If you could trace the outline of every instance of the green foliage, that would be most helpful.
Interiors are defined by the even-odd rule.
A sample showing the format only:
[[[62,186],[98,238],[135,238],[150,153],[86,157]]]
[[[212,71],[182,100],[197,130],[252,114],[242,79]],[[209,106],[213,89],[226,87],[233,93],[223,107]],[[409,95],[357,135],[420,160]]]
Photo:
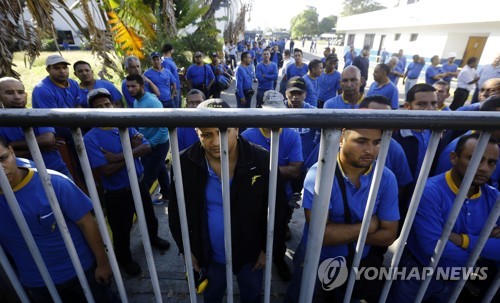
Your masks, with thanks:
[[[52,38],[48,39],[42,39],[42,51],[48,51],[53,52],[57,51],[57,48],[55,40]]]
[[[317,12],[315,7],[307,6],[307,9],[302,12],[296,16],[292,18],[291,23],[291,30],[292,37],[297,38],[304,36],[312,36],[318,34],[318,18],[319,16]]]
[[[343,10],[341,14],[342,17],[349,16],[379,10],[386,8],[386,7],[379,3],[373,0],[344,0],[343,5]]]
[[[337,21],[337,16],[332,15],[322,19],[319,23],[319,27],[318,25],[319,30],[319,34],[328,33],[330,33],[334,31],[332,29],[336,27]]]

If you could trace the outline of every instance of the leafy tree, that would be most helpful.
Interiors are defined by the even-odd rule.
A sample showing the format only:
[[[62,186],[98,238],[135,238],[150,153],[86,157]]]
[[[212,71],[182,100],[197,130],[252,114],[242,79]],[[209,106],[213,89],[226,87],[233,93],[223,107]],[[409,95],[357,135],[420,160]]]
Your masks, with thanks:
[[[386,8],[386,7],[374,0],[344,0],[343,3],[343,10],[341,14],[342,17],[349,16],[379,10]]]
[[[332,32],[332,29],[336,27],[337,19],[338,19],[337,16],[332,15],[322,19],[319,24],[319,34],[328,33]]]
[[[318,18],[319,16],[317,12],[315,7],[307,6],[307,9],[302,12],[296,16],[292,18],[291,23],[291,29],[292,37],[297,38],[304,36],[310,36],[318,34]]]

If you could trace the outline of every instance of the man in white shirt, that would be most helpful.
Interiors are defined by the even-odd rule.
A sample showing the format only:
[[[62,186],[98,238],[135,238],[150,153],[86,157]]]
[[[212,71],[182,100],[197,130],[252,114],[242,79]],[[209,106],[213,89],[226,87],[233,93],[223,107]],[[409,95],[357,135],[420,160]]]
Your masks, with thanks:
[[[469,95],[470,91],[474,90],[476,84],[480,78],[476,73],[475,69],[478,63],[478,59],[476,57],[472,57],[467,60],[467,65],[463,67],[459,74],[457,78],[457,87],[454,93],[454,97],[452,102],[449,107],[451,110],[455,110],[458,108],[463,106]]]
[[[289,50],[285,50],[284,55],[282,68],[279,71],[280,82],[280,86],[279,90],[282,95],[285,95],[287,79],[285,78],[287,67],[295,63],[295,59],[291,56],[291,52]]]

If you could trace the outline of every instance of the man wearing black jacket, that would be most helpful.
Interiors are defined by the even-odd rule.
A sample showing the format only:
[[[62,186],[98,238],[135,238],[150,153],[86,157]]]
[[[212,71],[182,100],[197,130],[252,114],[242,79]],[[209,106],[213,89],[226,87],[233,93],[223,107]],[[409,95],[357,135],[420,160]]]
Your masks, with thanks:
[[[266,258],[267,209],[269,173],[269,155],[267,151],[238,137],[238,128],[227,128],[229,161],[232,255],[233,273],[237,276],[240,289],[240,295],[243,302],[260,302],[262,281]],[[181,165],[189,233],[194,270],[198,272],[202,269],[207,271],[208,285],[204,293],[204,302],[222,302],[226,289],[225,256],[222,195],[221,152],[218,128],[196,128],[200,141],[181,153]],[[176,194],[172,188],[169,209],[170,228],[181,254],[184,254]],[[286,210],[287,204],[283,186],[277,188],[276,230],[280,230],[282,213]],[[219,99],[211,99],[201,103],[197,108],[229,108],[228,104]]]

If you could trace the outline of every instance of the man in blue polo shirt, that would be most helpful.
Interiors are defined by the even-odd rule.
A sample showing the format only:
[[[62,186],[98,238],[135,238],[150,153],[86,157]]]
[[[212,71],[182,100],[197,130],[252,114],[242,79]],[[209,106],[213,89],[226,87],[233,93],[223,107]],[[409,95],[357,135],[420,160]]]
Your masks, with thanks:
[[[151,152],[140,159],[144,167],[144,175],[143,182],[149,191],[157,178],[160,186],[160,192],[163,198],[153,201],[156,204],[161,204],[168,201],[166,199],[168,196],[170,186],[168,172],[165,162],[169,148],[169,136],[167,127],[139,127],[139,132],[143,134],[148,141],[151,147]],[[132,75],[126,77],[127,83],[127,88],[131,96],[135,97],[134,108],[163,108],[161,102],[152,94],[145,91],[143,79],[140,75]]]
[[[431,85],[447,76],[447,73],[443,71],[441,67],[438,67],[439,62],[440,64],[440,60],[439,56],[436,55],[431,58],[431,66],[427,67],[425,75],[426,83],[427,84]]]
[[[454,152],[450,156],[453,166],[451,170],[429,179],[426,184],[407,243],[407,249],[400,262],[399,267],[413,270],[417,267],[421,272],[422,266],[428,266],[456,198],[459,189],[473,153],[478,142],[479,134],[465,135],[458,142]],[[499,196],[499,192],[486,184],[496,167],[499,156],[499,149],[497,140],[491,138],[486,148],[467,194],[463,205],[449,237],[440,260],[437,266],[445,269],[451,267],[464,267],[470,257],[485,223]],[[448,300],[456,285],[456,281],[439,279],[433,277],[422,300],[432,302],[444,302]],[[390,302],[408,302],[414,299],[420,287],[421,281],[414,279],[398,280],[393,286]],[[500,227],[500,219],[496,225],[481,252],[480,257],[500,262]]]
[[[152,67],[145,71],[144,75],[149,79],[156,85],[160,92],[160,94],[158,98],[162,104],[164,108],[175,108],[175,104],[173,98],[177,92],[175,79],[170,70],[163,67],[162,62],[161,56],[159,52],[153,52],[150,56]]]
[[[279,171],[282,178],[285,182],[285,188],[288,200],[291,198],[293,193],[290,181],[300,178],[303,164],[302,146],[298,132],[293,129],[287,128],[280,129],[278,164]],[[291,277],[290,271],[284,260],[286,249],[286,231],[290,232],[287,224],[291,218],[292,212],[288,205],[281,208],[287,210],[277,215],[278,225],[275,235],[275,241],[274,262],[277,268],[279,277],[284,281],[288,281]],[[271,128],[249,128],[240,135],[249,141],[262,147],[270,151]],[[263,108],[274,108],[281,109],[286,108],[284,102],[284,98],[279,92],[272,90],[265,92]]]
[[[349,66],[342,71],[340,84],[342,90],[342,94],[332,98],[326,101],[324,105],[324,109],[349,109],[358,108],[360,103],[363,99],[363,93],[360,92],[361,80],[361,75],[359,69],[355,66]]]
[[[58,150],[64,142],[56,137],[55,129],[51,127],[34,127],[33,130],[43,158],[46,168],[55,170],[71,178],[71,175]],[[27,95],[23,83],[15,78],[8,77],[4,77],[0,79],[0,103],[5,108],[26,109]],[[7,142],[11,146],[16,149],[17,156],[31,159],[31,156],[22,127],[0,127],[0,134]]]
[[[127,274],[134,276],[140,274],[141,268],[132,258],[130,247],[130,232],[132,227],[135,210],[135,206],[132,194],[118,128],[101,128],[95,127],[85,134],[84,141],[91,166],[100,177],[104,192],[104,198],[106,202],[108,220],[113,236],[114,248],[117,260]],[[151,244],[161,250],[169,249],[170,243],[158,236],[158,221],[155,215],[148,189],[143,180],[139,182],[143,208]],[[134,128],[129,128],[129,133],[136,172],[139,180],[143,172],[143,167],[139,158],[151,152],[150,145],[143,135]],[[90,91],[88,101],[90,107],[108,109],[113,107],[110,93],[105,89],[101,88]]]
[[[241,62],[236,71],[236,92],[237,108],[250,108],[252,98],[254,93],[252,83],[254,76],[252,65],[252,58],[249,52],[244,51],[241,55]]]
[[[278,77],[278,67],[275,63],[270,61],[270,51],[271,50],[267,49],[262,52],[262,62],[258,63],[256,69],[256,75],[258,82],[258,89],[256,99],[257,103],[256,104],[257,109],[262,107],[264,93],[269,90],[273,90]]]
[[[379,95],[384,96],[391,100],[391,109],[399,109],[399,94],[396,85],[391,82],[388,77],[390,71],[390,67],[386,64],[379,64],[375,67],[373,75],[375,82],[372,83],[366,95],[367,96]]]
[[[405,63],[407,62],[400,59],[398,59],[398,61],[396,65],[392,68],[390,70],[390,74],[388,75],[389,79],[393,84],[397,86],[400,78],[405,76],[404,75],[405,69]]]
[[[353,45],[350,45],[349,47],[349,51],[345,53],[344,58],[344,69],[349,66],[352,65],[353,60],[356,56],[357,55]]]
[[[325,68],[323,72],[318,79],[318,90],[319,88],[318,97],[318,108],[323,108],[326,101],[333,98],[342,93],[341,85],[340,81],[341,75],[335,68],[338,63],[337,55],[334,53],[328,56],[325,61]]]
[[[62,227],[58,225],[42,184],[42,179],[37,170],[18,166],[13,148],[0,137],[0,157],[2,161],[2,166],[8,180],[8,184],[13,190],[19,211],[21,211],[50,276],[61,298],[61,302],[86,302],[85,295],[82,289],[73,264],[65,245],[61,232]],[[111,289],[111,283],[112,272],[98,227],[92,215],[92,204],[89,198],[77,188],[73,182],[59,173],[48,171],[53,189],[61,211],[66,223],[64,227],[70,234],[79,260],[82,267],[94,299],[96,303],[115,302],[120,302]],[[3,192],[0,192],[0,245],[14,261],[21,283],[33,302],[52,302],[51,296],[30,252],[5,196]]]
[[[417,83],[421,72],[425,64],[425,58],[421,57],[418,55],[414,55],[413,58],[413,62],[409,64],[404,75],[403,80],[403,84],[405,84],[405,95],[409,90],[409,89]]]
[[[413,193],[414,187],[418,178],[423,161],[431,135],[431,131],[428,129],[401,129],[393,132],[393,138],[402,146],[409,164],[411,173],[414,181],[408,188],[407,192],[401,194],[400,201],[400,210],[403,217],[406,213],[407,207]],[[407,110],[437,110],[437,97],[434,86],[422,83],[419,83],[412,87],[406,96],[404,107]]]
[[[443,72],[447,74],[443,79],[443,80],[448,82],[450,83],[453,78],[458,76],[459,72],[456,70],[458,70],[458,66],[454,63],[456,58],[456,54],[455,52],[451,52],[448,56],[448,58],[447,62],[443,64],[441,68]]]
[[[307,74],[308,70],[308,66],[307,65],[303,63],[303,55],[302,50],[301,50],[297,48],[295,49],[294,50],[294,58],[295,62],[294,64],[290,64],[286,69],[286,81],[287,81],[293,77],[297,76],[302,77]]]
[[[309,70],[307,74],[303,76],[307,86],[307,92],[305,102],[317,108],[318,98],[319,87],[318,80],[319,76],[323,73],[323,66],[320,60],[314,59],[309,62],[308,66],[308,70]]]
[[[160,92],[154,83],[147,77],[142,75],[142,70],[141,64],[139,59],[135,56],[129,56],[125,58],[124,63],[125,70],[126,70],[128,75],[141,75],[144,81],[144,87],[145,91],[155,94],[157,97],[160,96]],[[122,82],[122,93],[126,101],[127,108],[133,108],[135,97],[131,96],[127,88],[126,83],[126,78]]]
[[[451,109],[447,106],[445,102],[446,100],[450,95],[449,91],[450,89],[450,83],[443,80],[438,80],[440,81],[435,82],[433,86],[436,90],[437,98],[438,101],[437,106],[437,110],[442,111],[451,111]]]
[[[203,60],[204,56],[203,53],[198,51],[194,55],[194,63],[188,69],[186,73],[186,79],[189,90],[195,88],[201,90],[208,98],[210,91],[211,87],[215,81],[215,76],[211,68],[204,63]]]
[[[331,194],[327,220],[320,257],[320,262],[329,258],[342,257],[351,262],[354,255],[356,243],[358,239],[374,173],[375,162],[382,137],[382,129],[344,129],[342,133],[339,153],[337,159],[337,170]],[[398,190],[396,178],[389,169],[384,168],[383,174],[367,236],[362,258],[371,258],[371,266],[383,267],[383,259],[378,256],[369,256],[372,246],[390,246],[396,238],[399,220],[398,201]],[[288,289],[285,302],[298,302],[302,270],[307,242],[309,225],[311,221],[311,212],[316,183],[317,165],[314,165],[309,171],[304,182],[304,195],[302,204],[305,214],[306,222],[301,243],[294,257],[295,270],[292,281]],[[365,299],[370,302],[376,302],[380,292],[383,281],[374,280],[366,282],[364,289],[355,289],[353,293],[353,299]],[[331,291],[321,291],[326,302],[335,302],[334,297],[342,297],[344,289],[338,288]]]
[[[69,70],[68,65],[72,65],[59,55],[52,55],[46,58],[46,69],[49,75],[46,77],[35,86],[33,90],[32,103],[33,108],[77,108],[82,107],[82,100],[80,100],[79,91],[79,86],[76,81],[69,78]]]
[[[176,93],[173,98],[176,109],[181,107],[181,85],[178,73],[177,67],[172,57],[173,53],[174,53],[174,49],[172,45],[167,43],[162,48],[163,57],[162,66],[170,71],[173,76],[175,80],[176,86]]]
[[[84,105],[84,107],[88,107],[87,100],[87,96],[88,92],[94,89],[99,88],[104,88],[108,90],[112,95],[112,102],[115,107],[124,107],[123,98],[122,94],[119,91],[111,82],[105,80],[95,79],[92,68],[88,62],[80,60],[73,64],[74,74],[80,81],[79,88],[80,95],[80,99]]]

